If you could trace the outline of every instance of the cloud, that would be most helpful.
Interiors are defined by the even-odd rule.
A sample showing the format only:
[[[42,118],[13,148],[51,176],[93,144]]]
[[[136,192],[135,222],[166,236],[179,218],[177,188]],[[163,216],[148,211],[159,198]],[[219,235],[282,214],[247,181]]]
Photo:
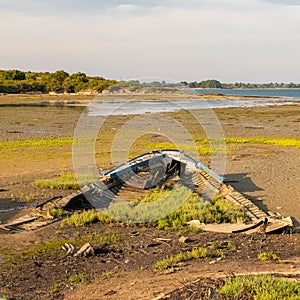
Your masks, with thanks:
[[[85,13],[102,14],[121,11],[124,12],[132,12],[133,8],[135,10],[138,8],[148,10],[162,5],[167,6],[174,5],[177,1],[173,0],[161,1],[141,1],[133,0],[129,1],[123,0],[84,0],[86,1],[78,0],[5,0],[0,0],[0,11],[19,12],[27,14],[32,14],[53,15]]]
[[[144,77],[157,77],[191,81],[212,78],[217,78],[223,81],[297,81],[300,62],[298,58],[300,50],[300,41],[297,37],[300,30],[299,7],[273,5],[267,0],[191,0],[183,1],[169,0],[161,1],[113,0],[109,1],[93,0],[78,1],[74,0],[0,0],[0,10],[11,12],[1,14],[0,27],[9,29],[2,32],[1,38],[0,57],[3,57],[2,68],[30,69],[39,71],[63,69],[71,73],[81,70],[91,75],[101,75],[108,78],[125,79]]]
[[[127,13],[127,12],[131,13],[129,12],[133,12],[137,10],[137,6],[132,4],[120,4],[119,6],[118,4],[118,9],[119,11]]]
[[[300,0],[262,0],[260,1],[266,2],[271,4],[284,5],[296,6],[300,6]]]
[[[163,11],[170,11],[176,9],[190,10],[197,9],[201,9],[211,7],[215,9],[228,9],[245,6],[243,5],[251,0],[244,0],[241,5],[241,0],[188,0],[184,1],[178,0],[126,0],[84,0],[86,1],[78,0],[0,0],[0,12],[15,12],[30,15],[39,15],[56,16],[78,14],[116,14],[121,13],[126,14],[147,15],[159,13]]]
[[[132,16],[133,15],[150,15],[179,9],[183,10],[208,9],[231,11],[243,11],[248,8],[258,5],[263,2],[271,4],[286,5],[300,5],[300,0],[246,0],[242,1],[238,0],[187,0],[185,1],[179,0],[108,0],[52,0],[0,0],[0,12],[10,12],[36,16],[54,16],[77,15],[95,14],[100,15],[113,15],[120,14]]]

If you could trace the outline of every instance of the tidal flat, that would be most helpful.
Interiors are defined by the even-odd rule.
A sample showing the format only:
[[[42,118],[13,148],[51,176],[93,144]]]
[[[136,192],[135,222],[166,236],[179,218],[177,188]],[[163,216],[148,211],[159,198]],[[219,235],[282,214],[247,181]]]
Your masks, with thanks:
[[[91,298],[96,295],[109,299],[153,298],[161,293],[173,292],[183,277],[188,283],[200,278],[205,285],[205,277],[215,278],[219,285],[220,269],[225,274],[263,272],[299,273],[300,266],[299,255],[299,234],[266,236],[262,233],[251,236],[201,233],[184,233],[191,241],[190,245],[178,243],[178,232],[163,231],[138,224],[135,228],[99,223],[80,228],[61,227],[59,221],[51,225],[36,231],[16,234],[1,234],[0,260],[0,293],[28,299],[58,299]],[[235,188],[263,209],[294,218],[295,227],[299,227],[300,207],[298,200],[300,192],[300,151],[299,147],[300,133],[300,105],[285,106],[222,108],[213,110],[226,143],[219,153],[226,161],[225,177]],[[0,214],[0,220],[4,222],[19,215],[22,211],[11,208],[29,207],[56,196],[64,196],[73,192],[68,190],[41,188],[34,184],[35,180],[56,178],[64,174],[73,174],[72,149],[74,131],[83,112],[84,107],[71,107],[64,105],[18,105],[38,101],[51,96],[27,96],[18,100],[18,96],[0,96],[0,102],[14,104],[0,107],[1,150],[0,155],[0,211],[8,211]],[[177,125],[169,130],[175,131],[182,126],[188,131],[200,161],[209,166],[212,162],[210,138],[200,122],[187,110],[151,115],[158,130],[162,115],[176,121]],[[95,146],[95,159],[100,172],[113,166],[111,153],[114,139],[119,131],[137,116],[131,115],[95,117],[104,122],[97,136]],[[206,248],[208,252],[222,249],[223,260],[208,260],[192,261],[185,265],[181,265],[174,272],[158,273],[153,270],[153,265],[167,256],[175,256],[182,252],[192,251],[194,247]],[[152,150],[168,147],[185,147],[190,150],[185,140],[176,146],[167,135],[162,135],[157,131],[139,136],[131,145],[129,153],[130,157]],[[60,247],[67,241],[79,246],[84,242],[90,242],[96,247],[97,253],[95,257],[81,258],[66,257]],[[289,263],[280,265],[275,262],[262,263],[257,258],[261,252],[271,252]],[[157,241],[158,236],[172,241],[170,245]],[[202,111],[204,126],[213,125],[206,120]],[[74,275],[80,279],[77,284],[73,282]],[[68,101],[74,99],[68,95]]]

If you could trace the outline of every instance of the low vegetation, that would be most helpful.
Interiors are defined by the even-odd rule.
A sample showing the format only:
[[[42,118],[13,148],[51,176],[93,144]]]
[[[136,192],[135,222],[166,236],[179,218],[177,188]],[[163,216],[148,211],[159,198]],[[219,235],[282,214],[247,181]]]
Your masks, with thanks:
[[[56,209],[56,208],[52,209],[51,209],[49,213],[50,213],[50,217],[51,216],[54,218],[59,218],[67,214],[67,211],[63,209],[59,208]]]
[[[156,269],[163,270],[169,268],[174,267],[178,264],[183,262],[195,259],[204,259],[215,258],[219,257],[224,258],[224,253],[221,251],[211,252],[205,248],[194,248],[190,251],[181,252],[175,256],[171,256],[164,259],[155,263],[154,268]]]
[[[66,243],[74,243],[74,241],[69,239],[68,240],[64,239],[66,240],[61,240],[51,241],[44,243],[43,243],[36,245],[30,246],[23,251],[22,254],[27,256],[28,255],[35,255],[41,253],[54,251],[59,249]]]
[[[85,275],[83,274],[76,274],[69,277],[69,282],[72,283],[86,283],[86,285],[89,281]]]
[[[245,213],[241,207],[232,203],[225,199],[217,196],[213,198],[211,202],[205,201],[196,193],[193,193],[181,207],[167,216],[157,221],[157,227],[160,229],[174,229],[176,230],[185,228],[188,221],[194,220],[198,220],[202,223],[244,223],[249,221],[249,217]]]
[[[106,271],[101,273],[101,277],[105,279],[109,279],[113,277],[114,277],[115,273],[112,271]]]
[[[123,235],[117,232],[109,231],[108,231],[104,233],[94,233],[83,238],[79,238],[77,239],[77,243],[79,242],[80,244],[87,243],[87,242],[94,245],[101,245],[106,244],[108,245],[119,241],[122,240],[123,236]]]
[[[300,148],[300,139],[290,138],[275,138],[277,139],[271,138],[267,138],[257,137],[255,138],[227,138],[226,137],[225,142],[231,144],[265,144],[277,146],[291,147],[295,147]]]
[[[48,179],[39,179],[34,182],[34,186],[41,188],[46,188],[64,190],[76,190],[80,189],[80,186],[83,186],[89,184],[97,179],[95,176],[89,175],[81,175],[78,177],[75,176],[75,174],[62,174],[60,176]]]
[[[217,291],[228,299],[246,299],[263,300],[286,299],[300,299],[300,282],[285,279],[281,279],[271,276],[252,276],[248,277],[236,277],[225,280],[225,285]]]
[[[264,144],[277,146],[292,147],[300,148],[300,139],[292,138],[269,138],[259,137],[256,137],[252,138],[225,138],[223,142],[227,144]],[[205,144],[210,144],[208,143],[217,144],[218,140],[210,140],[203,138],[198,138],[194,140],[194,141],[198,143]]]
[[[227,242],[218,243],[220,242],[215,242],[211,243],[210,248],[214,250],[225,249],[231,250],[232,251],[236,251],[236,245],[235,245],[230,241],[225,241]]]
[[[50,294],[54,294],[58,292],[60,290],[60,286],[59,283],[54,282],[56,283],[51,284],[48,289],[48,290]]]
[[[86,243],[89,243],[95,245],[101,245],[105,244],[109,245],[122,239],[122,235],[117,232],[109,231],[102,233],[94,233],[90,235],[86,235],[82,237],[78,237],[74,239],[62,240],[51,241],[37,245],[30,246],[23,251],[21,255],[35,255],[41,253],[54,251],[58,250],[66,243],[72,244],[75,246],[81,246]]]
[[[196,193],[193,193],[188,189],[184,187],[177,187],[172,190],[164,191],[155,190],[142,199],[138,199],[130,203],[123,202],[111,205],[105,213],[113,219],[135,223],[143,223],[148,222],[160,229],[168,230],[169,229],[177,230],[186,228],[186,222],[196,219],[204,223],[243,223],[248,221],[249,219],[241,207],[233,204],[227,200],[216,196],[211,202],[205,201]]]
[[[197,150],[200,156],[201,155],[208,156],[212,155],[212,149],[210,146],[198,145],[197,145],[194,147],[190,145],[184,144],[176,145],[171,143],[161,142],[155,142],[157,143],[152,142],[147,144],[146,147],[149,151],[159,149],[168,149],[177,150],[179,149],[183,151],[193,150]],[[223,151],[224,153],[224,148]]]
[[[263,252],[258,255],[258,260],[263,261],[274,261],[278,263],[285,263],[287,262],[283,260],[278,257],[278,255],[277,255],[272,252]]]
[[[57,189],[64,190],[68,190],[70,189],[77,190],[80,188],[77,182],[76,177],[74,174],[63,174],[58,177],[47,179],[41,179],[35,180],[34,184],[36,187],[43,188]]]
[[[42,216],[43,219],[48,220],[55,219],[53,218],[59,219],[63,218],[68,212],[63,209],[59,208],[60,209],[55,208],[51,209],[51,208],[47,209],[46,209]]]
[[[15,140],[8,141],[2,140],[0,140],[0,147],[3,149],[8,149],[12,150],[16,148],[23,147],[41,147],[46,146],[46,147],[50,146],[71,145],[73,142],[73,138],[53,138],[51,139],[35,139]]]
[[[64,219],[61,223],[62,228],[66,225],[77,227],[81,227],[89,225],[95,223],[100,222],[111,223],[115,221],[112,218],[105,214],[101,212],[98,212],[94,210],[89,210],[81,212],[76,212],[69,217]]]
[[[203,223],[244,223],[250,220],[241,207],[236,205],[221,197],[214,197],[211,202],[205,201],[196,193],[193,193],[188,189],[184,187],[178,187],[176,188],[170,188],[164,192],[157,188],[142,198],[137,199],[131,202],[122,202],[113,204],[105,211],[98,211],[90,210],[81,212],[77,212],[62,221],[61,226],[63,227],[66,225],[78,227],[85,226],[98,222],[103,222],[110,223],[122,221],[130,225],[137,223],[148,223],[153,226],[163,230],[184,230],[188,229],[193,230],[193,227],[187,227],[186,222],[196,219]]]

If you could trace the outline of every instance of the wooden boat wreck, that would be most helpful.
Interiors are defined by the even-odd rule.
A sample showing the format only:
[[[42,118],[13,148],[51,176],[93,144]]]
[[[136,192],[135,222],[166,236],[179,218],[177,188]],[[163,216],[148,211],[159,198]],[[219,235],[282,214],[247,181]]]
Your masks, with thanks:
[[[202,224],[196,220],[189,222],[189,225],[196,226],[205,231],[234,233],[243,232],[250,233],[256,231],[261,231],[267,233],[274,233],[286,231],[291,231],[293,223],[290,217],[284,218],[278,215],[264,211],[229,185],[224,182],[224,178],[216,174],[200,162],[181,151],[175,150],[157,150],[140,155],[103,173],[98,182],[86,186],[82,191],[72,194],[65,198],[57,197],[44,202],[38,205],[24,216],[14,220],[9,223],[0,226],[0,231],[8,233],[18,232],[24,230],[33,230],[57,221],[53,219],[46,220],[42,217],[47,210],[54,208],[62,208],[69,211],[88,209],[95,209],[102,210],[108,208],[110,204],[118,201],[131,200],[143,195],[145,191],[150,189],[155,186],[164,184],[171,180],[196,192],[205,198],[209,198],[217,194],[221,195],[230,201],[241,206],[252,221],[247,224]]]

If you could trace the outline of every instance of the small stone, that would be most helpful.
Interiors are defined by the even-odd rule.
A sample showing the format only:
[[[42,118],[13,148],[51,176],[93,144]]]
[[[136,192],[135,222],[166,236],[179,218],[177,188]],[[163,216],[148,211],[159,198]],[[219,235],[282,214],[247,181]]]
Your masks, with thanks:
[[[198,220],[192,220],[188,222],[185,223],[188,225],[193,226],[197,228],[201,228],[201,222]]]
[[[185,243],[188,242],[188,237],[182,236],[179,238],[179,242],[181,243]]]
[[[207,297],[208,295],[208,299],[216,299],[216,296],[215,298],[216,294],[215,290],[214,290],[211,288],[209,288],[208,293]]]
[[[126,264],[127,264],[131,261],[128,259],[127,259],[123,262]]]

